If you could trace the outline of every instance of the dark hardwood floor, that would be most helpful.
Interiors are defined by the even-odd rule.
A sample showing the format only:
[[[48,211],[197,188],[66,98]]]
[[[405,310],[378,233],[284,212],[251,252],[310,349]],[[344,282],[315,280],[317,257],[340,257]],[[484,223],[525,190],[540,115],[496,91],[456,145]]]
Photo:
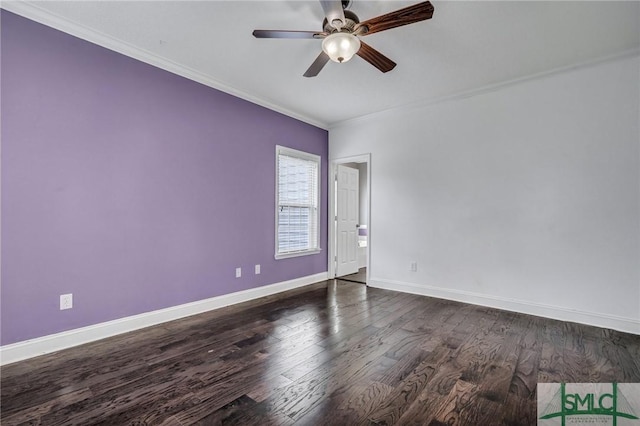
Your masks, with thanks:
[[[368,268],[364,267],[359,269],[356,273],[343,276],[339,278],[340,280],[353,282],[365,284],[367,283],[366,278],[366,271],[367,269]]]
[[[437,299],[381,290],[343,281],[328,281],[293,291],[164,324],[6,366],[1,369],[1,425],[39,424],[46,425],[207,425],[226,424],[249,425],[357,425],[361,424],[470,425],[536,425],[536,383],[541,382],[640,382],[640,336]]]

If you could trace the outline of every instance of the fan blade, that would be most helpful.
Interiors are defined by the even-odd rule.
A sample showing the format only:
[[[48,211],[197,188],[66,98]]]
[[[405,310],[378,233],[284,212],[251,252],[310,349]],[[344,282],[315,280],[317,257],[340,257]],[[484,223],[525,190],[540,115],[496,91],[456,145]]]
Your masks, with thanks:
[[[339,30],[343,25],[344,27],[345,19],[344,12],[341,0],[320,0],[320,2],[327,20],[327,22]]]
[[[270,38],[293,39],[309,39],[324,38],[327,34],[323,32],[311,31],[301,31],[279,30],[253,30],[253,36],[257,38]]]
[[[429,19],[433,17],[434,8],[428,0],[427,1],[414,5],[367,20],[356,25],[353,32],[362,35],[370,34]]]
[[[312,64],[307,70],[304,74],[304,77],[313,77],[317,76],[322,69],[330,59],[328,55],[323,51],[322,51]]]
[[[378,51],[367,44],[361,41],[361,46],[357,54],[359,56],[384,73],[390,71],[396,67],[396,63],[391,60]]]

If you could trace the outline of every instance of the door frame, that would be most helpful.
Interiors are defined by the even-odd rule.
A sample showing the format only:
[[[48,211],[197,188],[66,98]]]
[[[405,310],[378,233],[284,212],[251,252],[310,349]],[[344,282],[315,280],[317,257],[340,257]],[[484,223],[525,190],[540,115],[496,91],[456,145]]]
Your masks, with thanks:
[[[328,265],[327,267],[329,280],[336,278],[336,259],[337,251],[336,242],[337,238],[336,233],[337,232],[335,220],[336,204],[336,192],[335,185],[337,169],[337,164],[352,163],[367,163],[367,169],[366,175],[367,179],[367,196],[365,202],[367,206],[367,269],[366,276],[367,286],[370,281],[372,261],[371,256],[371,237],[372,233],[371,220],[371,153],[364,154],[334,159],[330,159],[328,178],[328,206],[329,210],[328,219]]]

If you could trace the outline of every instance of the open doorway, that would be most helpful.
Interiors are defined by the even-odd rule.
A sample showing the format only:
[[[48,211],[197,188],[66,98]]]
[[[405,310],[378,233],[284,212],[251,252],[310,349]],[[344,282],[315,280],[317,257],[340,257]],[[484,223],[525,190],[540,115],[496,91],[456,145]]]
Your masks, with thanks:
[[[331,165],[329,192],[330,209],[329,238],[329,277],[366,284],[371,270],[370,181],[370,154],[332,160]]]

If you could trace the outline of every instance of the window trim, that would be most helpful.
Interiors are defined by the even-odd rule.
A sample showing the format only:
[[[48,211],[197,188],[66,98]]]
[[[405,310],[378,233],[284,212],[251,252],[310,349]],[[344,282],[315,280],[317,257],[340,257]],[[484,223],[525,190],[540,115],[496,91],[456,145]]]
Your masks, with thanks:
[[[320,244],[321,227],[320,223],[321,197],[321,156],[279,145],[276,145],[275,156],[275,207],[274,211],[275,215],[274,221],[275,225],[275,259],[283,259],[316,254],[322,251]],[[279,195],[279,155],[287,155],[292,157],[315,162],[317,164],[316,191],[316,233],[317,243],[315,248],[282,253],[278,253],[279,243],[278,237],[279,225],[279,208],[280,204]]]

